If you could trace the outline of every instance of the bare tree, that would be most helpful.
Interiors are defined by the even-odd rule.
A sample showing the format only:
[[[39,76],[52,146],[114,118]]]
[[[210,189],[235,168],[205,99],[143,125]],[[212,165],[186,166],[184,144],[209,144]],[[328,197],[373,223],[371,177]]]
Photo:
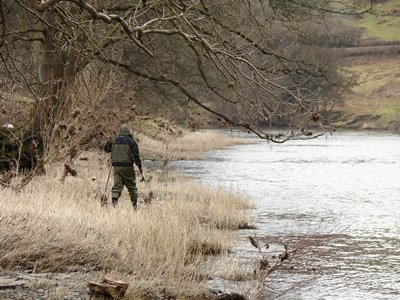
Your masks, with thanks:
[[[199,109],[215,116],[224,124],[240,127],[254,133],[261,138],[275,142],[283,142],[290,139],[311,138],[319,135],[308,131],[307,119],[320,124],[321,118],[317,110],[323,101],[326,108],[328,90],[333,93],[334,87],[339,90],[347,87],[352,82],[346,82],[335,72],[335,51],[315,44],[305,30],[310,23],[326,28],[328,17],[332,15],[350,15],[368,12],[373,8],[369,1],[258,0],[219,1],[199,0],[126,1],[100,0],[94,1],[72,0],[0,0],[0,58],[3,64],[0,70],[6,79],[1,83],[1,91],[16,92],[33,100],[32,129],[50,143],[55,127],[68,113],[73,102],[85,93],[90,98],[87,81],[95,79],[102,83],[106,77],[109,83],[104,89],[111,96],[120,98],[122,89],[144,97],[151,94],[158,98],[156,102],[158,107],[166,106],[175,107],[177,113],[187,109]],[[290,116],[300,116],[298,127],[285,133],[272,134],[264,130],[263,124],[272,124]]]

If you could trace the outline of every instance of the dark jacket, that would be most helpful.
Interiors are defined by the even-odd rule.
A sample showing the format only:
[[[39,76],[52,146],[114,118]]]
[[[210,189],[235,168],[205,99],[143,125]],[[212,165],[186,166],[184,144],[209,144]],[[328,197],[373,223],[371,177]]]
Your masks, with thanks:
[[[132,136],[132,132],[127,125],[122,125],[119,130],[119,135],[115,137],[113,141],[107,141],[105,145],[104,150],[112,153],[112,166],[133,166],[133,162],[137,165],[141,173],[142,171],[142,165],[139,153],[139,148],[136,142]]]

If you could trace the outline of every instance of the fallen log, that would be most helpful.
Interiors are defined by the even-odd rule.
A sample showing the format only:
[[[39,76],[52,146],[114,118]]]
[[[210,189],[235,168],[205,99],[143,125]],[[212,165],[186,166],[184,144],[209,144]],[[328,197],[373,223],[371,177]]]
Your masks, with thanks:
[[[109,278],[104,278],[102,282],[98,283],[93,281],[88,281],[87,284],[91,292],[95,294],[102,295],[115,298],[122,297],[124,296],[127,289],[129,285],[128,283],[116,280]]]

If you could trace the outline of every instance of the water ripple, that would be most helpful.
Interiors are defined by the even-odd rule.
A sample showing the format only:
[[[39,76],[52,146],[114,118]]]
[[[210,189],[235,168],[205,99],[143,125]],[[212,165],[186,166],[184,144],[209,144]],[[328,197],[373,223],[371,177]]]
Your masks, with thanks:
[[[257,208],[257,230],[250,232],[263,239],[284,241],[299,249],[289,266],[273,275],[270,280],[275,289],[295,287],[281,299],[400,299],[400,258],[399,254],[400,236],[399,166],[400,162],[400,136],[392,133],[372,132],[347,132],[335,133],[332,137],[306,141],[290,142],[282,145],[268,144],[237,132],[232,134],[253,140],[253,144],[234,147],[221,151],[214,151],[208,155],[214,160],[183,163],[175,165],[181,172],[200,176],[203,182],[212,185],[234,186],[253,197]],[[244,231],[236,251],[248,256],[257,255],[247,244],[248,231]]]

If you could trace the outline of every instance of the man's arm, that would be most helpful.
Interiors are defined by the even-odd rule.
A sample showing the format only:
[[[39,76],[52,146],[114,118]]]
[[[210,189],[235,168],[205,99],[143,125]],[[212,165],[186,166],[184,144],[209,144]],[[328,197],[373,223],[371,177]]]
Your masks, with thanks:
[[[111,141],[107,141],[104,147],[105,152],[111,152],[112,150],[112,143]]]
[[[134,161],[134,162],[138,167],[141,174],[143,172],[141,159],[140,156],[139,152],[139,148],[135,140],[133,139],[132,139],[129,144],[130,148]]]

